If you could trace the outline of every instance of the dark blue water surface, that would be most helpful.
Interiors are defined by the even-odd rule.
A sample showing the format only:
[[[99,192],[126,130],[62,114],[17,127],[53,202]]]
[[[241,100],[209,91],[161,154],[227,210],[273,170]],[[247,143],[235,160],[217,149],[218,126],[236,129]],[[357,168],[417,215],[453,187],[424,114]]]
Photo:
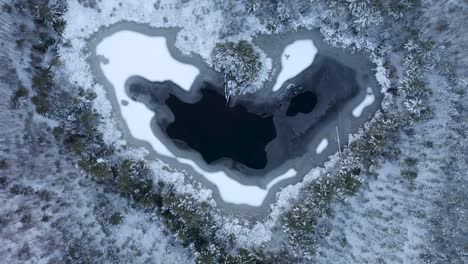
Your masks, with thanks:
[[[317,103],[317,97],[313,92],[307,91],[305,92],[297,95],[292,98],[286,113],[287,116],[294,116],[298,114],[299,113],[310,113],[314,108]]]
[[[166,129],[167,134],[170,138],[181,141],[201,154],[204,160],[208,163],[224,158],[228,158],[241,163],[253,169],[264,169],[267,163],[267,155],[265,149],[266,145],[277,136],[272,115],[264,117],[249,112],[242,105],[228,106],[225,97],[210,89],[201,89],[202,99],[197,102],[192,104],[184,102],[175,96],[171,94],[166,102],[175,117],[175,121],[169,124]]]

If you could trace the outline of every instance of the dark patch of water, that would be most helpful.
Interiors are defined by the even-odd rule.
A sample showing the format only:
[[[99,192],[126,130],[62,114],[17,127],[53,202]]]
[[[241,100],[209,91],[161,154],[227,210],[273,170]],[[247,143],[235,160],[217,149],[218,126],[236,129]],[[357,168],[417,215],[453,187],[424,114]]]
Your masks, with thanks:
[[[299,113],[310,113],[314,108],[317,103],[317,97],[313,92],[307,91],[305,92],[297,95],[292,98],[286,113],[287,116],[294,116],[298,114]]]
[[[167,126],[166,131],[167,135],[172,139],[181,141],[193,149],[200,153],[203,158],[208,164],[213,162],[222,158],[230,158],[247,166],[254,169],[263,169],[267,164],[267,154],[265,150],[266,145],[276,137],[276,132],[272,115],[263,117],[249,112],[242,105],[228,106],[225,97],[219,94],[210,87],[201,89],[202,99],[195,103],[186,103],[175,96],[171,94],[166,102],[175,117],[174,121]]]

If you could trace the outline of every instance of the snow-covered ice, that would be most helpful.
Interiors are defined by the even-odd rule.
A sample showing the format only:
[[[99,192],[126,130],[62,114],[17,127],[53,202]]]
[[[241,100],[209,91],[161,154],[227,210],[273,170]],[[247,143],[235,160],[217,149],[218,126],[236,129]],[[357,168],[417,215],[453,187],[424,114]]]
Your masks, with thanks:
[[[367,93],[365,97],[362,102],[353,109],[352,114],[355,118],[360,117],[364,109],[372,104],[375,100],[375,96],[373,93],[372,88],[368,87],[367,89]]]
[[[316,149],[316,154],[320,154],[327,148],[328,144],[328,142],[327,138],[323,138],[318,145]]]
[[[120,105],[120,109],[122,116],[125,121],[132,136],[137,139],[149,142],[156,152],[162,155],[170,157],[175,157],[154,135],[151,129],[150,123],[154,113],[143,104],[135,102],[125,93],[125,83],[129,77],[137,75],[152,81],[164,81],[171,80],[183,89],[188,91],[200,71],[195,66],[182,63],[173,58],[168,49],[165,37],[156,36],[158,37],[149,36],[139,33],[125,30],[117,32],[102,40],[96,47],[96,54],[105,58],[99,63],[103,73],[114,89],[118,103],[124,101],[130,102],[126,106]]]
[[[269,182],[267,186],[267,190],[268,190],[276,184],[283,180],[291,178],[295,176],[296,176],[297,172],[295,169],[290,168],[290,169],[283,174],[275,178],[271,181]]]
[[[276,81],[273,87],[273,91],[279,90],[284,83],[288,80],[296,76],[312,64],[318,51],[312,40],[308,39],[303,40],[297,40],[287,46],[286,47],[281,56],[281,70],[277,77]]]

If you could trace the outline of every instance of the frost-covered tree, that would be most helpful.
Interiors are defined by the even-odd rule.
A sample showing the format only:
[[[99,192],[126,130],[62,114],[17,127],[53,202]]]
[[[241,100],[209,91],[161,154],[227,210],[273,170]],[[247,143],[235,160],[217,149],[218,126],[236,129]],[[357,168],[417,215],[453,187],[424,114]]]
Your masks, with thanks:
[[[405,76],[401,82],[401,87],[400,85],[399,89],[402,93],[403,96],[410,98],[422,97],[426,96],[430,94],[430,90],[427,87],[426,83],[420,77],[416,76],[417,77],[413,77]]]
[[[381,24],[383,20],[382,15],[380,9],[381,9],[381,5],[380,1],[372,0],[367,0],[363,1],[357,0],[347,0],[348,4],[348,8],[350,12],[353,17],[353,21],[357,28],[357,29],[361,29],[366,28],[372,25],[376,25]]]
[[[258,76],[258,74],[262,67],[262,64],[259,53],[255,50],[252,44],[244,40],[235,43],[233,42],[218,43],[213,50],[211,59],[213,65],[216,70],[225,74],[232,78],[227,84],[228,92],[230,94],[235,94],[240,92],[240,89],[251,84]]]

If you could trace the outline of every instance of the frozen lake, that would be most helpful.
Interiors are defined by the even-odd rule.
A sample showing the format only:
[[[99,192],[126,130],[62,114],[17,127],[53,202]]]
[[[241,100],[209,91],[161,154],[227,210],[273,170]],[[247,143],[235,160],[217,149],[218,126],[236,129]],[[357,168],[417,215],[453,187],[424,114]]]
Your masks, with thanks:
[[[92,44],[93,53],[90,62],[93,73],[109,92],[109,98],[123,126],[129,141],[136,145],[148,146],[152,151],[152,157],[160,159],[174,167],[191,171],[202,182],[213,189],[220,200],[229,204],[259,206],[278,189],[285,185],[300,181],[311,168],[322,165],[329,155],[338,151],[338,137],[341,144],[346,144],[349,133],[355,132],[378,108],[381,96],[372,71],[372,64],[362,55],[351,55],[325,45],[317,32],[307,31],[292,33],[281,36],[262,36],[255,41],[273,60],[275,72],[259,93],[238,98],[232,102],[226,102],[224,95],[224,78],[209,67],[200,57],[183,55],[173,46],[178,29],[155,29],[132,23],[119,23],[98,33]]]

